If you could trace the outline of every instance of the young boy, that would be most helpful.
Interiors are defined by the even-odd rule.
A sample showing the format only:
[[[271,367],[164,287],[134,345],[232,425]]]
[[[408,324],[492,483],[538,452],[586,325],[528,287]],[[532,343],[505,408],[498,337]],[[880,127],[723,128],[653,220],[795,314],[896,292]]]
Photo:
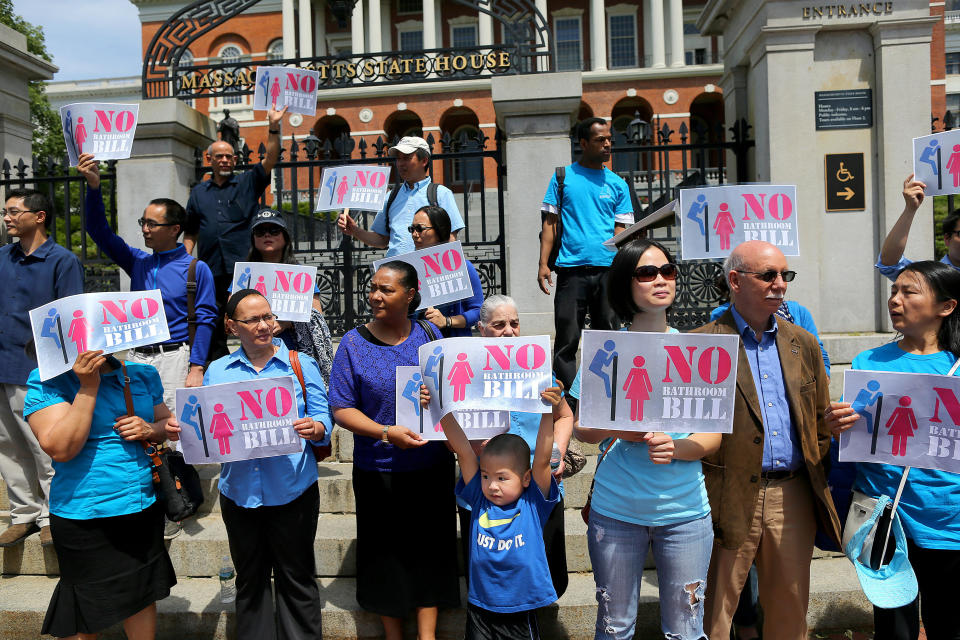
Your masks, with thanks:
[[[471,530],[460,534],[470,536],[469,571],[469,597],[465,640],[540,639],[535,610],[557,600],[547,563],[542,534],[543,526],[559,499],[559,488],[551,473],[550,460],[553,438],[554,415],[547,413],[542,415],[531,469],[529,446],[520,436],[504,433],[490,439],[478,457],[452,413],[440,420],[449,443],[457,455],[461,471],[456,493],[472,506]],[[540,396],[556,408],[562,400],[561,388],[549,387]]]

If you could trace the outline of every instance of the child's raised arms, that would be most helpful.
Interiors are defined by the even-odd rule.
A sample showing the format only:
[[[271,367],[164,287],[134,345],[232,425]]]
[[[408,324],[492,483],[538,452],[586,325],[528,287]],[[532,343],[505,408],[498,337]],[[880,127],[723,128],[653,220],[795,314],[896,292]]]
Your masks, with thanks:
[[[562,392],[562,383],[558,381],[558,386],[547,388],[541,393],[541,397],[552,405],[553,410],[549,413],[542,414],[536,442],[532,467],[532,476],[545,498],[549,498],[552,480],[550,461],[554,440],[554,413],[561,402],[564,402]]]
[[[441,419],[441,425],[447,438],[448,443],[457,456],[461,474],[464,484],[469,484],[472,479],[479,469],[478,459],[469,440],[463,431],[453,414],[449,413]],[[420,390],[421,409],[425,411],[430,402],[430,391],[425,385],[421,385]]]

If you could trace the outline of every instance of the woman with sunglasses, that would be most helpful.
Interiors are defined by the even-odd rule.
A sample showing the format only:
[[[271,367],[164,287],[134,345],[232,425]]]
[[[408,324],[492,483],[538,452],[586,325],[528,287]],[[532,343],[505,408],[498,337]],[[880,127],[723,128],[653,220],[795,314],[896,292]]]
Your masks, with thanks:
[[[472,327],[478,322],[484,298],[482,284],[475,268],[470,261],[465,260],[473,292],[472,297],[437,307],[430,307],[424,311],[424,318],[441,328],[444,337],[470,336]],[[412,236],[415,248],[419,250],[449,242],[451,223],[448,213],[442,207],[429,205],[419,209],[414,215],[412,224],[408,228]]]
[[[595,474],[588,528],[588,544],[596,585],[597,609],[595,639],[632,638],[635,630],[638,600],[647,547],[651,542],[658,575],[662,630],[667,637],[703,638],[703,597],[713,541],[713,527],[700,459],[720,448],[721,434],[698,434],[596,430],[579,427],[579,411],[574,432],[582,442],[599,443],[603,454]],[[613,309],[629,326],[622,330],[658,333],[678,333],[667,324],[667,311],[675,299],[678,269],[667,249],[657,242],[640,238],[626,242],[618,251],[608,273],[608,301]],[[581,384],[579,372],[569,393],[580,400]]]

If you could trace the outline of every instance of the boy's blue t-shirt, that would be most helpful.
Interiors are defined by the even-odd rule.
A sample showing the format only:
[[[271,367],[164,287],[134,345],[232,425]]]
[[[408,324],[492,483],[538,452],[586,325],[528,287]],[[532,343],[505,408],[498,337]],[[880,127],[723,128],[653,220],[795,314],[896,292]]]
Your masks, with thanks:
[[[563,227],[561,245],[556,261],[557,267],[594,266],[610,266],[615,254],[601,244],[614,236],[615,222],[629,226],[634,223],[633,207],[626,182],[616,174],[605,167],[601,170],[586,168],[578,162],[565,167],[563,202],[560,211]],[[542,210],[557,213],[557,180],[554,172],[544,196]]]
[[[531,610],[549,605],[557,600],[547,562],[543,539],[543,527],[559,498],[559,490],[556,482],[552,477],[549,497],[545,497],[536,483],[532,481],[517,501],[502,508],[490,502],[482,493],[479,469],[468,484],[464,484],[462,477],[457,481],[456,494],[470,503],[472,510],[470,535],[469,602],[479,608],[498,613],[512,613]]]
[[[911,468],[898,509],[907,536],[921,548],[944,549],[960,549],[960,474],[931,469]],[[862,352],[854,358],[851,368],[857,370],[889,371],[946,375],[956,360],[952,353],[945,351],[924,355],[910,354],[904,351],[894,342]],[[871,497],[886,495],[893,499],[897,491],[904,467],[896,465],[858,462],[854,488]]]

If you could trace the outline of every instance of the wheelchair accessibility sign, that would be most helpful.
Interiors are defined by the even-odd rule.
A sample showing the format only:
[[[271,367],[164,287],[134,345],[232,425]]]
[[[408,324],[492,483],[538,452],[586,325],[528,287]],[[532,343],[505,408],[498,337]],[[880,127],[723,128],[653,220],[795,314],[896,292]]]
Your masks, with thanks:
[[[857,211],[865,210],[865,194],[864,153],[846,153],[844,154],[825,154],[825,184],[826,212]]]

